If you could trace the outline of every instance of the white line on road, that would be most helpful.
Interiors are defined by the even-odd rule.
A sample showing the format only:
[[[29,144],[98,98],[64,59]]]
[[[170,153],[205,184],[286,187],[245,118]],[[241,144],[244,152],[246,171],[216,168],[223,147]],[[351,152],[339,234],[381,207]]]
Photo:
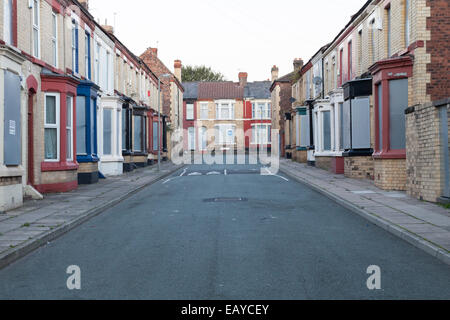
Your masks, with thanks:
[[[186,167],[180,175],[180,177],[184,176],[185,172],[186,174],[187,169]]]
[[[224,175],[227,176],[227,170],[225,168],[224,173]]]
[[[267,171],[267,172],[269,176],[274,176],[282,179],[288,182],[290,181],[286,178],[279,175],[277,175],[273,173],[266,167],[263,168]]]

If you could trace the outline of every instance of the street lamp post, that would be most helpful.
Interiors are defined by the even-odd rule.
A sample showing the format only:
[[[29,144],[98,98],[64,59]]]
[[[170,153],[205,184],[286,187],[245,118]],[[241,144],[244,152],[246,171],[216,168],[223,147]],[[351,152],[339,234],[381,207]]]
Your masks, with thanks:
[[[172,76],[169,74],[163,74],[158,77],[158,124],[157,128],[158,148],[158,171],[161,171],[161,131],[160,133],[161,127],[160,129],[161,121],[161,78],[167,78]]]

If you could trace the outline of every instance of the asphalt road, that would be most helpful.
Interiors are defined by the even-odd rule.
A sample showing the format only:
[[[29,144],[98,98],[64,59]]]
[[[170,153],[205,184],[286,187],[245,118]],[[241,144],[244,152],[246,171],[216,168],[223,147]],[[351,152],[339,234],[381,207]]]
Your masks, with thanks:
[[[450,268],[441,262],[306,187],[283,176],[261,176],[257,165],[225,166],[192,165],[168,178],[147,188],[115,207],[108,210],[53,242],[0,271],[0,299],[343,299],[450,299]],[[66,268],[75,264],[81,268],[81,290],[68,291]],[[368,290],[366,282],[369,275],[365,272],[371,264],[381,268],[381,290]]]

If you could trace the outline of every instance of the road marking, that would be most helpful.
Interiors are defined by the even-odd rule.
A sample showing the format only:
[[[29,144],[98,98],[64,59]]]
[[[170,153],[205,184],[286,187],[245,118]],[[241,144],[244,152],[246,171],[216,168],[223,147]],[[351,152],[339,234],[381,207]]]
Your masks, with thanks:
[[[187,169],[185,168],[181,174],[180,177],[184,176],[185,172],[186,174]]]
[[[286,178],[279,175],[277,175],[273,173],[266,167],[263,168],[267,171],[268,175],[277,177],[282,179],[288,182],[290,181]]]
[[[227,170],[225,168],[224,173],[224,175],[227,176]]]
[[[195,172],[188,174],[188,176],[202,176],[202,174],[198,172]]]
[[[213,172],[209,172],[205,175],[220,175],[220,172],[212,171]]]

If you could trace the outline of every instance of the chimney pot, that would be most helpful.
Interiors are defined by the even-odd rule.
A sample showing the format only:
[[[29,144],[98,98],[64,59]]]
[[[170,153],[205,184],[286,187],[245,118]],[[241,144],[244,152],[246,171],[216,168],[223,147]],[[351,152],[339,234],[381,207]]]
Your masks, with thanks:
[[[151,51],[154,56],[157,57],[158,55],[158,48],[150,48]]]

